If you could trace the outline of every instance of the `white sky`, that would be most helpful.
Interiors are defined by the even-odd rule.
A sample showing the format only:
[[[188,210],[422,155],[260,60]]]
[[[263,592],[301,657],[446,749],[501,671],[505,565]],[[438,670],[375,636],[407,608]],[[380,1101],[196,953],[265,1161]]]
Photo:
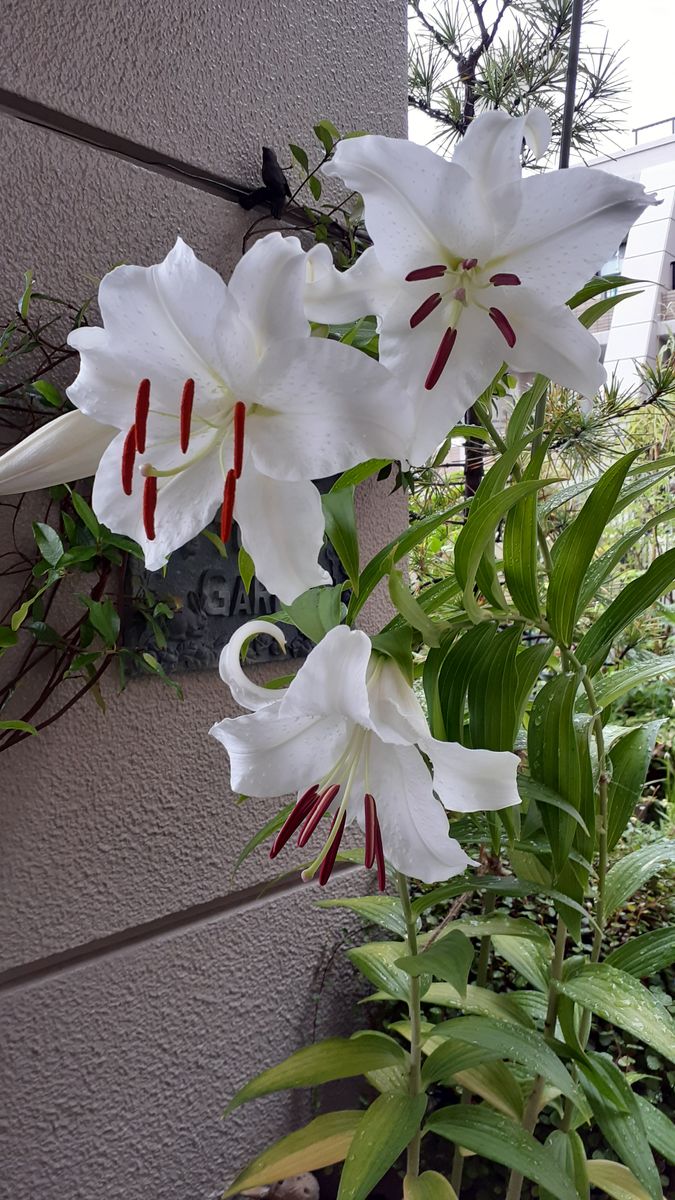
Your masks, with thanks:
[[[675,116],[675,0],[598,0],[596,16],[607,32],[609,46],[614,49],[623,46],[629,89],[627,100],[630,106],[624,117],[625,130],[617,135],[615,148],[628,147],[633,141],[632,128]],[[422,113],[410,112],[409,117],[409,137],[418,142],[428,142],[436,127]],[[667,136],[671,133],[669,125],[640,135],[641,142]],[[602,42],[601,31],[591,31],[587,43]]]

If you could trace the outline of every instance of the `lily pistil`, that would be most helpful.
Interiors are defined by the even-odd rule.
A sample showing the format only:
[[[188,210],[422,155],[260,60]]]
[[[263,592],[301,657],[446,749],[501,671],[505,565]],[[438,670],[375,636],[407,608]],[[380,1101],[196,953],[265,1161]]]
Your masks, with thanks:
[[[412,270],[405,277],[406,282],[419,282],[449,276],[444,293],[437,291],[433,292],[418,306],[409,319],[410,328],[415,329],[431,315],[445,300],[449,300],[448,325],[442,337],[424,384],[426,390],[432,390],[440,380],[456,341],[461,312],[470,302],[470,288],[483,290],[487,287],[519,286],[522,280],[513,272],[495,272],[484,283],[478,277],[481,271],[477,257],[459,259],[456,267],[434,264]],[[516,345],[516,333],[504,312],[496,306],[488,306],[487,313],[503,337],[510,349]],[[487,307],[474,299],[480,309]]]
[[[140,382],[137,392],[133,422],[126,435],[121,458],[121,480],[124,494],[132,496],[136,455],[145,453],[150,412],[151,382],[146,378]],[[243,471],[246,405],[238,400],[233,406],[231,419],[233,436],[233,466],[224,472],[224,480],[220,522],[220,537],[226,543],[231,535],[237,482]],[[175,476],[191,466],[210,450],[209,446],[173,468],[160,470],[148,463],[142,464],[141,474],[144,478],[142,505],[143,525],[146,537],[151,541],[156,539],[155,521],[158,498],[158,479]],[[195,380],[189,377],[183,385],[178,417],[180,453],[185,456],[189,450],[195,394]],[[219,430],[214,441],[222,438]]]

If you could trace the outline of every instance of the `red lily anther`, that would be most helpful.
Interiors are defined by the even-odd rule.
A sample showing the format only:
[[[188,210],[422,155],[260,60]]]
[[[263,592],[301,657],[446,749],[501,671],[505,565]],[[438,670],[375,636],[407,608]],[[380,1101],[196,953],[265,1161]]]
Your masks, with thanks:
[[[365,794],[364,799],[365,821],[365,867],[371,869],[375,860],[376,850],[376,839],[377,819],[376,806],[374,798],[371,794]]]
[[[297,843],[298,847],[304,847],[340,790],[340,785],[333,785],[325,790],[317,799],[314,803],[313,807],[300,832]]]
[[[150,400],[150,380],[146,378],[141,381],[138,388],[136,400],[134,421],[136,432],[136,445],[138,453],[143,454],[146,448],[146,437]]]
[[[456,340],[457,334],[457,329],[450,327],[445,332],[437,351],[431,367],[426,378],[424,386],[426,390],[431,390],[438,382],[446,365]]]
[[[155,527],[155,515],[157,503],[158,487],[158,481],[156,476],[147,476],[144,482],[142,516],[145,533],[148,540],[154,540],[156,536]]]
[[[409,322],[411,328],[414,328],[427,318],[438,306],[442,302],[442,297],[440,293],[433,293],[424,301],[412,315]]]
[[[269,855],[270,859],[274,859],[278,855],[311,810],[318,796],[318,787],[314,785],[300,797],[277,834],[272,844]]]
[[[246,408],[244,402],[238,401],[234,407],[233,425],[234,429],[233,435],[234,445],[233,458],[235,475],[238,480],[241,476],[243,465],[244,435]]]
[[[133,475],[133,471],[136,453],[136,434],[135,425],[132,425],[129,430],[126,436],[123,448],[121,462],[121,480],[124,493],[128,496],[132,495]]]
[[[447,271],[447,266],[440,264],[413,270],[406,275],[405,280],[409,282],[422,281],[443,276]]]
[[[336,834],[321,865],[318,881],[320,886],[325,886],[329,879],[335,863],[344,831],[346,822],[346,814],[343,814],[340,820],[340,824]],[[337,813],[331,828],[331,833],[337,817]]]
[[[495,286],[518,286],[521,284],[521,280],[517,275],[509,273],[498,273],[492,276],[491,275],[489,282]]]
[[[221,513],[220,536],[223,543],[227,543],[230,537],[232,529],[236,484],[236,477],[234,469],[229,469],[225,480]]]
[[[191,428],[191,419],[194,400],[195,384],[194,380],[190,378],[185,381],[182,393],[180,407],[180,445],[181,451],[184,455],[188,450]]]
[[[489,315],[509,346],[511,349],[516,343],[516,334],[504,313],[498,309],[493,307],[489,309]]]
[[[382,839],[379,821],[376,826],[376,831],[375,835],[376,841],[376,851],[378,891],[385,891],[386,881],[386,870],[383,849]]]

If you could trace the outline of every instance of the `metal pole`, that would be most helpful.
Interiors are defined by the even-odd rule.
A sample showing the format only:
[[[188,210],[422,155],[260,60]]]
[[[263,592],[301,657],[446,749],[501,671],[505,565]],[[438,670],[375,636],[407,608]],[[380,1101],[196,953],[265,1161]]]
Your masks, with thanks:
[[[573,0],[573,4],[568,61],[567,68],[565,98],[561,139],[559,165],[560,169],[569,167],[570,152],[574,119],[574,112],[579,56],[581,30],[583,15],[584,0]]]

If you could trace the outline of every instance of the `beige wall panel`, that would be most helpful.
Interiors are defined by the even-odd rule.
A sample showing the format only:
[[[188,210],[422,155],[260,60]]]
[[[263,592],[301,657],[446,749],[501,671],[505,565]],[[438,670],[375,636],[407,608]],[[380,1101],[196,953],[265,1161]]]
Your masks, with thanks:
[[[34,740],[26,740],[3,756],[0,767],[4,795],[0,811],[0,839],[4,845],[0,873],[0,970],[65,950],[267,881],[294,861],[287,855],[273,867],[261,848],[231,880],[236,858],[250,836],[279,806],[273,799],[237,806],[228,788],[227,755],[207,734],[212,722],[237,712],[215,670],[184,676],[185,702],[155,680],[137,680],[118,696],[111,677],[106,687],[109,711],[105,717],[87,700]],[[29,126],[5,119],[0,121],[1,152],[17,165],[5,183],[6,203],[0,211],[1,241],[13,254],[2,279],[3,305],[7,312],[25,266],[33,265],[44,290],[80,297],[92,280],[119,259],[149,263],[164,253],[179,230],[202,256],[227,273],[237,259],[245,215],[236,207]],[[364,561],[405,527],[407,509],[401,492],[390,498],[391,482],[366,485],[358,501]],[[389,618],[387,594],[381,588],[365,615],[368,628],[377,629]]]
[[[228,277],[240,255],[242,238],[251,217],[237,206],[71,140],[5,116],[0,116],[0,157],[13,166],[3,174],[0,213],[0,244],[2,248],[0,299],[3,314],[9,314],[22,290],[23,271],[34,267],[37,287],[78,303],[95,290],[101,275],[121,261],[147,265],[164,257],[179,234],[192,245],[196,253]]]
[[[406,135],[406,5],[386,0],[327,0],[305,5],[289,0],[197,0],[191,4],[181,0],[113,0],[84,5],[78,0],[44,0],[31,5],[22,0],[4,0],[4,27],[21,33],[5,40],[0,68],[0,85],[65,113],[232,178],[254,183],[263,143],[284,151],[289,140],[310,146],[312,123],[325,116],[343,128]]]
[[[317,889],[310,885],[293,896],[189,928],[164,938],[100,958],[0,994],[0,1019],[3,1027],[2,1094],[11,1098],[0,1132],[1,1200],[30,1200],[39,1195],[76,1200],[203,1200],[217,1195],[239,1168],[266,1144],[310,1118],[308,1092],[282,1093],[244,1106],[223,1123],[221,1111],[236,1089],[255,1073],[316,1038],[349,1032],[366,1018],[354,1010],[358,985],[346,967],[341,943],[349,926],[358,943],[360,934],[342,913],[316,912]],[[331,896],[362,893],[362,873],[353,871],[328,885]],[[357,1107],[358,1083],[354,1083],[337,1104]]]

